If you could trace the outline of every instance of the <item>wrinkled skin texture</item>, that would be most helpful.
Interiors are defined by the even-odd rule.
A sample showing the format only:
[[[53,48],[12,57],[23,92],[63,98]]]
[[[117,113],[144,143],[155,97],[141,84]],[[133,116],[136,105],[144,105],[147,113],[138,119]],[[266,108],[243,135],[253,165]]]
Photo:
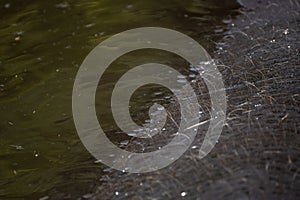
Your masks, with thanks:
[[[226,87],[228,102],[227,122],[218,143],[209,155],[201,160],[197,158],[197,149],[191,149],[173,164],[161,170],[144,174],[127,174],[111,170],[102,178],[103,182],[97,189],[94,199],[177,199],[181,198],[192,199],[297,199],[300,195],[300,165],[299,104],[300,78],[299,61],[299,11],[299,2],[295,0],[287,1],[241,1],[247,9],[243,9],[240,16],[233,20],[234,26],[230,26],[231,33],[223,38],[225,45],[222,51],[215,52]],[[209,96],[203,83],[199,77],[199,82],[195,85],[200,94],[199,98],[203,104],[209,105]],[[208,124],[199,127],[199,135],[193,143],[199,147],[201,143],[201,133],[205,133]],[[180,197],[183,191],[187,193],[185,197]]]

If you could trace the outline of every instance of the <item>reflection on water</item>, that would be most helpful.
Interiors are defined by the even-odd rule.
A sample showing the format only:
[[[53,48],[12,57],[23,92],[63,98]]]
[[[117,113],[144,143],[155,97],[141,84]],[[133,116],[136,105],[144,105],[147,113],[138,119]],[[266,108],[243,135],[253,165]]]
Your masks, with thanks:
[[[214,49],[214,41],[223,31],[222,19],[226,18],[230,10],[238,6],[232,1],[226,1],[222,4],[215,0],[208,2],[202,0],[182,1],[178,0],[152,1],[145,0],[135,1],[130,0],[122,1],[118,0],[114,1],[105,0],[95,1],[74,1],[0,0],[0,136],[0,198],[32,196],[38,198],[42,194],[60,193],[62,198],[68,195],[82,195],[93,190],[94,185],[101,184],[104,166],[100,164],[95,164],[93,159],[82,145],[76,133],[72,119],[71,104],[72,87],[76,72],[86,55],[100,42],[112,35],[131,28],[150,26],[166,27],[180,31],[192,37],[203,45],[208,51]],[[111,121],[109,102],[110,94],[116,80],[131,67],[150,61],[160,62],[174,67],[192,79],[195,75],[186,63],[170,54],[158,51],[154,51],[150,53],[136,52],[118,59],[111,67],[100,81],[97,96],[97,108],[98,114],[107,115],[102,123],[108,131],[112,132],[117,129]],[[171,93],[163,88],[154,85],[143,88],[135,94],[131,103],[132,118],[139,124],[145,123],[147,110],[154,102],[165,104],[172,102]]]

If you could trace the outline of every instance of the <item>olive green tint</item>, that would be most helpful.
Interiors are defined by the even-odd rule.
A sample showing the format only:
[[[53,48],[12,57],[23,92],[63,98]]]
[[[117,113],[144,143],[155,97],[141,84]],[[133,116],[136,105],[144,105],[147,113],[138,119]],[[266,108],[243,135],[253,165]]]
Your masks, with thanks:
[[[55,192],[76,194],[81,195],[93,190],[94,184],[101,184],[98,179],[108,171],[103,171],[106,166],[94,163],[94,159],[86,150],[82,144],[76,132],[72,117],[72,89],[76,73],[83,60],[90,51],[102,41],[115,34],[129,29],[141,27],[162,27],[177,30],[189,36],[201,44],[206,49],[211,52],[215,49],[213,41],[220,36],[213,30],[227,28],[222,22],[238,5],[231,0],[224,4],[216,0],[211,1],[199,0],[184,1],[178,0],[141,0],[137,1],[129,0],[66,1],[20,0],[0,0],[0,199],[23,197],[38,197],[42,194]],[[189,66],[176,64],[176,58],[172,55],[156,52],[145,55],[137,52],[121,59],[117,62],[106,72],[105,77],[108,81],[100,80],[106,84],[99,87],[107,87],[107,95],[111,94],[111,80],[122,75],[127,67],[132,67],[137,63],[144,63],[154,60],[173,65],[181,72],[190,75]],[[144,89],[134,94],[131,111],[132,116],[140,115],[140,111],[148,110],[144,106],[152,104],[152,99],[144,103],[137,101],[146,93]],[[167,104],[170,91],[160,88],[156,98]],[[112,123],[104,120],[105,126],[112,132],[118,128]],[[96,109],[107,110],[108,105],[104,105],[96,100]],[[109,98],[104,91],[104,99]],[[154,84],[149,93],[153,92]]]

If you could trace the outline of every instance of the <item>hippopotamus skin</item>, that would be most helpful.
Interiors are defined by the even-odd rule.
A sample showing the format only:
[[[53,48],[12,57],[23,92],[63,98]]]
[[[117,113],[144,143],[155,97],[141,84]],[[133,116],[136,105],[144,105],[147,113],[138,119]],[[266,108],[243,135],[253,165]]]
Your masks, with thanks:
[[[249,5],[250,10],[243,10],[241,15],[232,21],[229,27],[229,33],[222,39],[225,45],[222,51],[216,51],[214,56],[217,61],[225,83],[228,102],[227,122],[218,143],[210,153],[204,159],[198,159],[197,148],[192,148],[173,164],[163,169],[154,172],[142,174],[129,174],[110,170],[105,177],[95,193],[93,199],[212,199],[298,199],[300,195],[300,172],[299,95],[300,84],[299,79],[299,30],[296,25],[299,21],[299,4],[296,0],[286,1],[282,0],[266,1],[252,1],[242,0],[243,5]],[[208,125],[199,126],[199,135],[194,142],[195,146],[201,146],[201,133],[205,133]],[[203,103],[208,102],[209,96],[202,93],[199,97]],[[198,90],[205,90],[199,77]]]

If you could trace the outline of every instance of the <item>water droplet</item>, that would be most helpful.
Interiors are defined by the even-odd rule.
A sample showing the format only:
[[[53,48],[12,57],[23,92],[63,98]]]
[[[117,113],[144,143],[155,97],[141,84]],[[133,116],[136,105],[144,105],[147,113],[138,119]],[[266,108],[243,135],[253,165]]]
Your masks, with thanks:
[[[157,96],[162,94],[162,92],[156,92],[153,94]]]
[[[225,19],[221,21],[225,24],[228,24],[232,22],[232,20],[230,19]]]
[[[177,78],[181,79],[185,79],[187,77],[183,75],[178,75]]]
[[[91,24],[86,24],[85,27],[88,28],[92,27],[96,24],[92,23],[89,23]]]
[[[191,78],[195,78],[197,76],[194,74],[190,74],[189,77]]]
[[[70,6],[68,2],[61,2],[63,3],[56,4],[55,7],[63,9],[68,8]]]
[[[124,146],[128,145],[129,141],[127,140],[120,142],[120,145]]]
[[[21,146],[17,145],[9,145],[12,147],[16,148],[16,150],[22,150],[25,149]]]
[[[159,107],[157,107],[158,112],[159,111],[161,111],[165,110],[165,108],[161,106]]]
[[[190,67],[190,69],[188,70],[196,72],[198,71],[196,67]]]
[[[180,83],[186,83],[186,80],[184,79],[178,79],[177,82]]]
[[[89,199],[94,195],[90,194],[86,194],[82,196],[84,199]]]
[[[202,61],[198,64],[203,65],[209,65],[211,63],[208,61]]]
[[[217,33],[221,33],[225,31],[222,29],[215,29],[214,32]]]
[[[49,198],[49,196],[46,196],[39,198],[39,200],[48,200]]]
[[[25,31],[22,30],[14,32],[14,35],[17,36],[21,36],[24,32]]]
[[[38,152],[34,152],[34,157],[38,157],[39,155],[39,153]]]
[[[187,195],[187,192],[181,192],[180,196],[181,195],[183,197]]]
[[[15,41],[18,41],[22,38],[20,36],[16,36],[15,39]]]

